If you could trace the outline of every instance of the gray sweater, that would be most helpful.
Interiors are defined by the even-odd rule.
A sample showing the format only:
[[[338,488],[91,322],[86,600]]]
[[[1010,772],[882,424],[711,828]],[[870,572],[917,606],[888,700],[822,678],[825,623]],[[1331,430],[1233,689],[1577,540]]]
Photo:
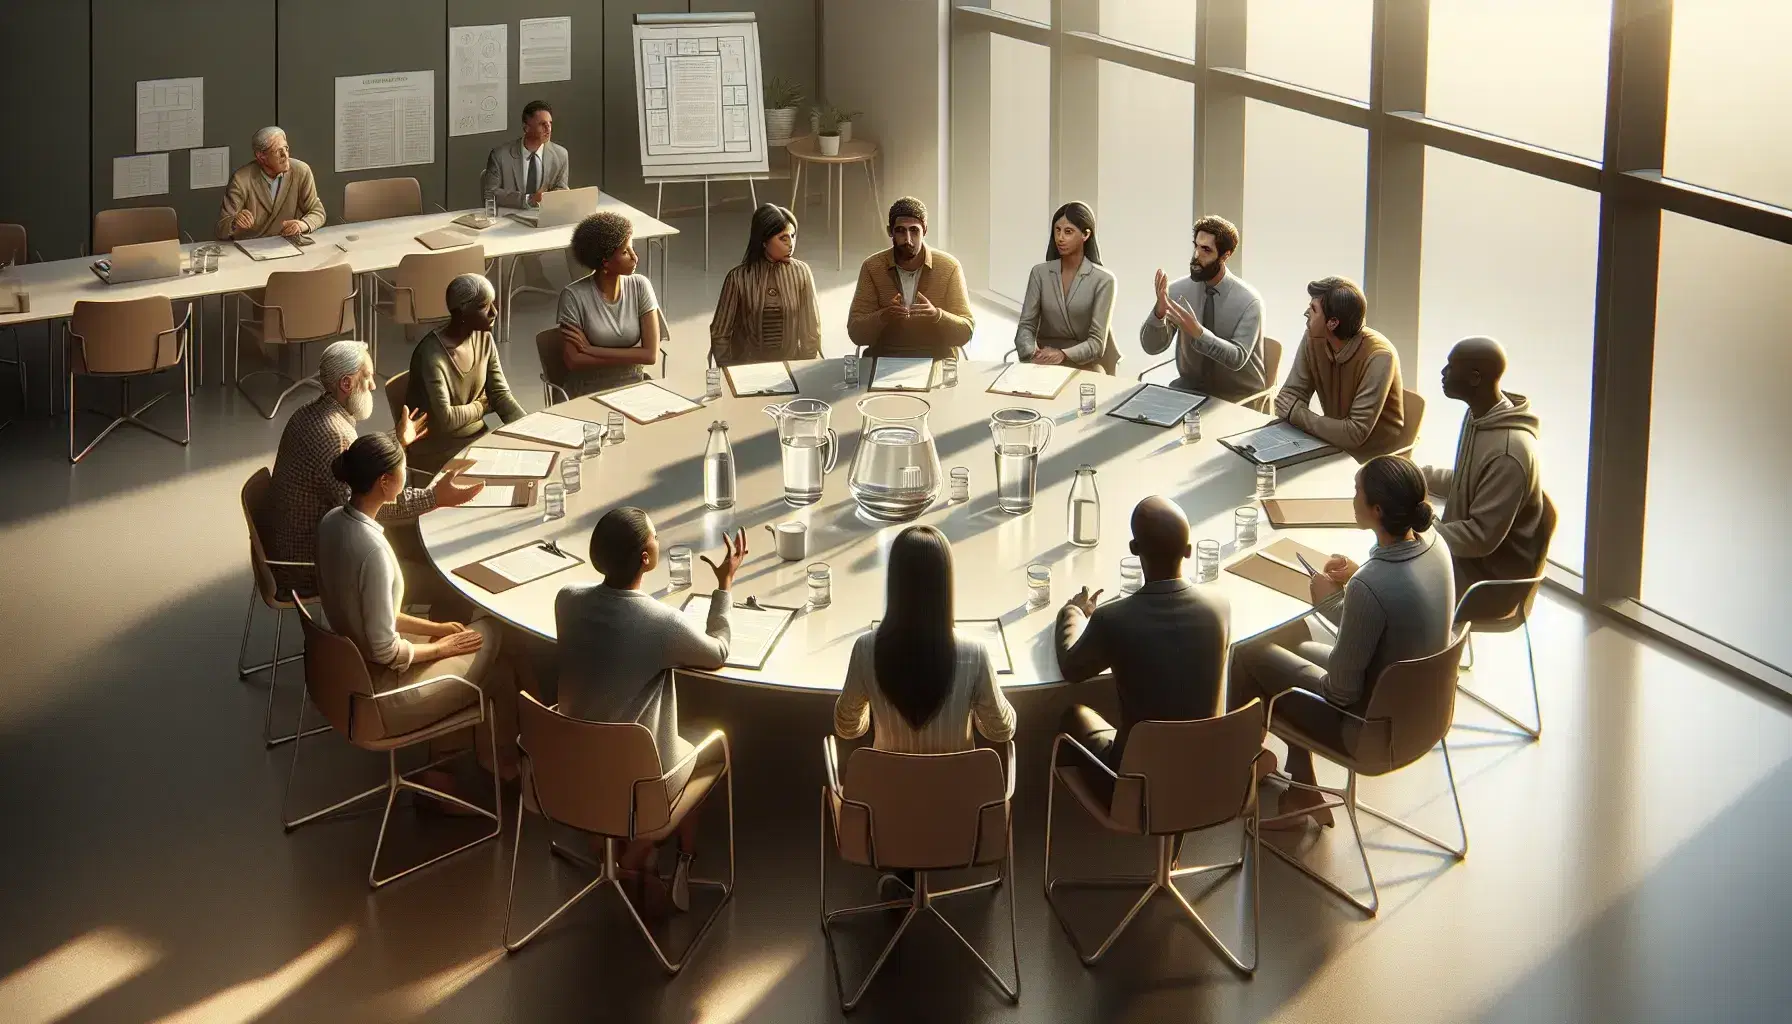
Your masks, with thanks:
[[[1342,594],[1323,603],[1317,610],[1339,622],[1338,640],[1329,657],[1321,693],[1334,705],[1349,707],[1361,701],[1382,670],[1391,663],[1433,655],[1447,646],[1456,602],[1449,546],[1432,530],[1408,541],[1373,548],[1369,559],[1353,575]]]
[[[1178,378],[1174,386],[1228,400],[1244,398],[1267,388],[1262,339],[1263,299],[1253,287],[1230,272],[1215,286],[1215,323],[1203,323],[1200,336],[1191,336],[1177,327],[1172,319],[1156,317],[1155,301],[1140,330],[1140,344],[1147,354],[1162,353],[1175,337]],[[1186,276],[1169,284],[1167,296],[1192,308],[1198,320],[1204,315],[1207,284]]]

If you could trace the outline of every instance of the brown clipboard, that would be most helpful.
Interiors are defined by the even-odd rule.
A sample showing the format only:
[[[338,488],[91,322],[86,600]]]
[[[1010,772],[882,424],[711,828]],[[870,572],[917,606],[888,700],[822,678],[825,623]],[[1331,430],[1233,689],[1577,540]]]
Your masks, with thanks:
[[[1297,567],[1302,556],[1317,569],[1323,566],[1330,556],[1289,538],[1281,538],[1263,549],[1233,563],[1226,567],[1226,571],[1300,601],[1311,603],[1310,575]]]
[[[619,413],[629,420],[639,425],[647,425],[690,413],[705,408],[700,404],[675,392],[650,378],[586,396],[606,409]],[[605,401],[605,396],[625,390],[644,386],[657,387],[676,397],[690,403],[690,408],[674,410],[651,420],[642,420],[625,410],[612,405]]]
[[[453,573],[491,593],[499,594],[526,584],[513,582],[487,567],[482,563],[524,548],[542,546],[543,541],[532,541],[484,557],[472,563],[452,569]],[[574,554],[561,551],[560,555],[566,563],[558,570],[525,582],[533,583],[571,567],[581,564],[585,561]]]
[[[1353,500],[1348,498],[1269,498],[1261,502],[1269,522],[1276,528],[1356,528]]]

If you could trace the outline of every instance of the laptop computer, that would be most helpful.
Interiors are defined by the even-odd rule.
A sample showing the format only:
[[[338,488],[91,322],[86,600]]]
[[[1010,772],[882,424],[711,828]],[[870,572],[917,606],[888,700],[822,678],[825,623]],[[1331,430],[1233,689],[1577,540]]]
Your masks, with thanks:
[[[544,194],[540,204],[535,210],[525,211],[509,214],[514,219],[532,227],[555,227],[575,224],[596,212],[600,194],[600,188],[594,186],[583,188],[551,191]]]
[[[122,284],[180,276],[181,249],[178,240],[169,240],[116,246],[108,256],[93,263],[90,268],[106,284]]]

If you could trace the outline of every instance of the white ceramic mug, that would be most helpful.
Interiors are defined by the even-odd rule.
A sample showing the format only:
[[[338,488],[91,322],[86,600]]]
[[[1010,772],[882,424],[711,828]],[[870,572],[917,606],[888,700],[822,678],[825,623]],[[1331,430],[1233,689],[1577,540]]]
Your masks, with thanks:
[[[777,554],[784,561],[795,561],[807,557],[807,525],[801,522],[791,521],[774,525],[767,524],[764,529],[773,534]]]

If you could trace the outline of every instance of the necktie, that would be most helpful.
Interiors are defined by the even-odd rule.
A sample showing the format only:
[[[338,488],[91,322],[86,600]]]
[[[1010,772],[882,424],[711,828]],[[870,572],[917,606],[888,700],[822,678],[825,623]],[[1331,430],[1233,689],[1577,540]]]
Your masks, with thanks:
[[[526,175],[525,192],[532,196],[539,190],[540,175],[539,164],[539,151],[529,154],[528,165]]]
[[[1207,286],[1205,290],[1205,299],[1201,319],[1202,326],[1209,330],[1215,330],[1217,286]]]

